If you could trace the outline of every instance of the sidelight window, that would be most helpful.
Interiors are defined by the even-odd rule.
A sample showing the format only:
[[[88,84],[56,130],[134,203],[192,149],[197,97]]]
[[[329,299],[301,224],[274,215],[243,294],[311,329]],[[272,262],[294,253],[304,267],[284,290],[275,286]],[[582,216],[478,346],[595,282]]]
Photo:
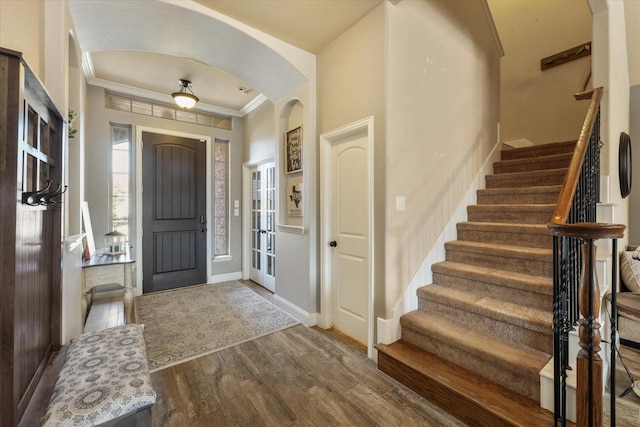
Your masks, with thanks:
[[[111,158],[111,229],[124,233],[129,235],[130,199],[130,182],[131,146],[131,125],[126,125],[110,123],[112,147]]]
[[[214,184],[214,243],[215,241],[214,254],[215,257],[223,257],[229,255],[229,223],[229,141],[216,138],[214,142],[214,174],[213,178]]]

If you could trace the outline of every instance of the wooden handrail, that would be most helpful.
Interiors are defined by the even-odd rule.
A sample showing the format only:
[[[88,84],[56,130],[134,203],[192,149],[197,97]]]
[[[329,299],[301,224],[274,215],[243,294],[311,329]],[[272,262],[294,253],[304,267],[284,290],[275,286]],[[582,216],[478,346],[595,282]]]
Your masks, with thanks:
[[[597,116],[603,91],[602,86],[589,91],[591,100],[573,155],[570,162],[568,171],[562,186],[556,207],[549,224],[565,224],[569,214],[584,160],[585,155]]]
[[[586,91],[588,83],[591,77],[591,63],[589,60],[585,69],[574,94],[574,98],[577,100],[582,100],[591,98],[591,94],[593,90]]]
[[[586,222],[580,222],[582,223],[570,224],[549,224],[548,227],[552,235],[585,239],[618,239],[623,237],[626,226],[621,224],[598,223]]]

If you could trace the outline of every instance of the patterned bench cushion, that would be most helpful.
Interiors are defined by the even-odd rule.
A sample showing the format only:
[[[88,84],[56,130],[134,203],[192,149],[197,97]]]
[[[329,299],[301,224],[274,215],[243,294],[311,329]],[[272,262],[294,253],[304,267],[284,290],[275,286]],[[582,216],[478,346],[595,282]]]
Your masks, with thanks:
[[[156,395],[151,385],[143,333],[143,325],[131,324],[84,334],[72,340],[68,350],[65,362],[61,370],[43,421],[43,427],[92,426],[120,417],[151,405],[155,403]]]

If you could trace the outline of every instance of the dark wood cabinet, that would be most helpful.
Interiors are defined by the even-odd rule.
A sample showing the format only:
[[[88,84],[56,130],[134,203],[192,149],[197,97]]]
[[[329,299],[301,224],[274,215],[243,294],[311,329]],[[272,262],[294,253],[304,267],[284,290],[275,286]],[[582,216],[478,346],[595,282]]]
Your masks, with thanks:
[[[26,64],[20,53],[0,48],[0,337],[0,427],[16,426],[22,416],[52,352],[59,348],[61,332],[61,238],[63,145],[66,130],[64,117],[54,104],[43,86]]]

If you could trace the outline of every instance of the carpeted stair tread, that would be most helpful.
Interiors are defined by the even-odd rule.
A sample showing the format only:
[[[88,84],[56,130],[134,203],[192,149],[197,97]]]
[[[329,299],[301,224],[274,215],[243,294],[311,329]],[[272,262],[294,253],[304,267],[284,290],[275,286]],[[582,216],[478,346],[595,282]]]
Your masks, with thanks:
[[[481,189],[477,191],[477,204],[532,204],[534,203],[556,204],[561,187],[561,185],[542,186],[522,187],[515,187],[497,188]]]
[[[477,191],[477,204],[467,206],[467,221],[457,223],[458,240],[445,243],[445,261],[432,264],[432,284],[417,289],[418,309],[400,317],[401,340],[393,345],[394,359],[405,358],[404,351],[419,356],[428,352],[430,357],[443,359],[458,369],[480,376],[492,386],[505,388],[509,397],[534,401],[534,408],[540,398],[540,371],[550,358],[553,347],[553,268],[552,239],[546,225],[553,214],[574,151],[576,140],[503,150],[500,161],[494,163],[494,173],[485,177],[485,188]],[[412,374],[440,376],[440,368],[428,364],[409,366],[409,362],[393,362],[382,349],[379,353],[379,366],[388,364],[406,376],[402,382],[410,386],[418,381]],[[552,418],[540,423],[528,422],[527,417],[507,421],[503,419],[470,423],[476,425],[551,425]],[[468,403],[469,391],[451,392],[456,402]],[[485,415],[492,403],[483,403],[476,408]],[[430,400],[438,399],[439,392],[428,389]],[[425,382],[436,384],[431,376]]]
[[[401,317],[401,324],[403,328],[408,328],[432,339],[447,343],[451,347],[458,348],[461,352],[473,355],[482,360],[504,368],[519,372],[524,375],[536,376],[549,359],[550,355],[537,350],[517,345],[474,330],[467,325],[442,319],[419,310],[408,313]],[[455,360],[450,360],[455,364]]]
[[[496,174],[487,175],[485,178],[486,188],[526,187],[533,186],[541,186],[562,185],[567,171],[566,167],[559,169],[553,169],[538,171],[516,172]]]
[[[502,268],[495,268],[473,265],[463,262],[444,261],[432,265],[432,282],[436,284],[508,302],[517,302],[521,305],[551,312],[553,307],[552,300],[552,281],[550,277],[544,277],[537,275],[527,274],[511,271],[506,271]]]
[[[501,244],[467,241],[453,241],[445,243],[446,257],[447,261],[461,262],[488,267],[499,267],[505,270],[510,271],[547,276],[551,276],[553,271],[552,260],[552,250],[550,249],[516,246],[509,246]]]
[[[451,241],[445,243],[445,249],[450,250],[458,250],[466,252],[472,252],[485,253],[490,252],[500,256],[506,256],[524,259],[539,259],[551,262],[552,251],[551,248],[534,248],[522,246],[507,246],[499,244],[495,244],[479,242],[461,241]]]
[[[469,425],[486,427],[527,425],[537,427],[547,427],[553,424],[553,415],[540,407],[537,402],[514,393],[510,390],[407,342],[401,340],[389,345],[377,344],[379,365],[381,370],[447,411]]]
[[[456,224],[458,240],[467,241],[479,241],[491,243],[496,243],[544,248],[548,248],[552,242],[552,238],[546,225],[540,224],[507,223],[501,222],[479,222],[469,221]]]
[[[573,141],[558,142],[545,144],[541,144],[533,146],[501,150],[501,160],[510,160],[524,158],[559,154],[572,153],[575,147],[576,141],[572,140]]]
[[[499,268],[485,267],[456,262],[444,261],[432,265],[432,271],[435,273],[450,275],[490,283],[500,287],[513,288],[522,291],[543,294],[552,297],[553,291],[553,283],[552,278],[508,271]]]
[[[471,222],[498,222],[511,223],[534,224],[545,224],[550,220],[555,208],[555,204],[486,204],[482,205],[470,205],[467,207],[468,219]]]
[[[476,314],[523,328],[531,330],[550,334],[552,330],[552,314],[548,311],[543,311],[533,308],[476,294],[453,288],[433,284],[418,288],[417,292],[418,298],[455,308],[464,312]]]
[[[545,156],[524,158],[505,160],[494,162],[494,174],[540,170],[556,169],[567,168],[572,157],[572,153],[566,153],[562,154],[550,155]]]

